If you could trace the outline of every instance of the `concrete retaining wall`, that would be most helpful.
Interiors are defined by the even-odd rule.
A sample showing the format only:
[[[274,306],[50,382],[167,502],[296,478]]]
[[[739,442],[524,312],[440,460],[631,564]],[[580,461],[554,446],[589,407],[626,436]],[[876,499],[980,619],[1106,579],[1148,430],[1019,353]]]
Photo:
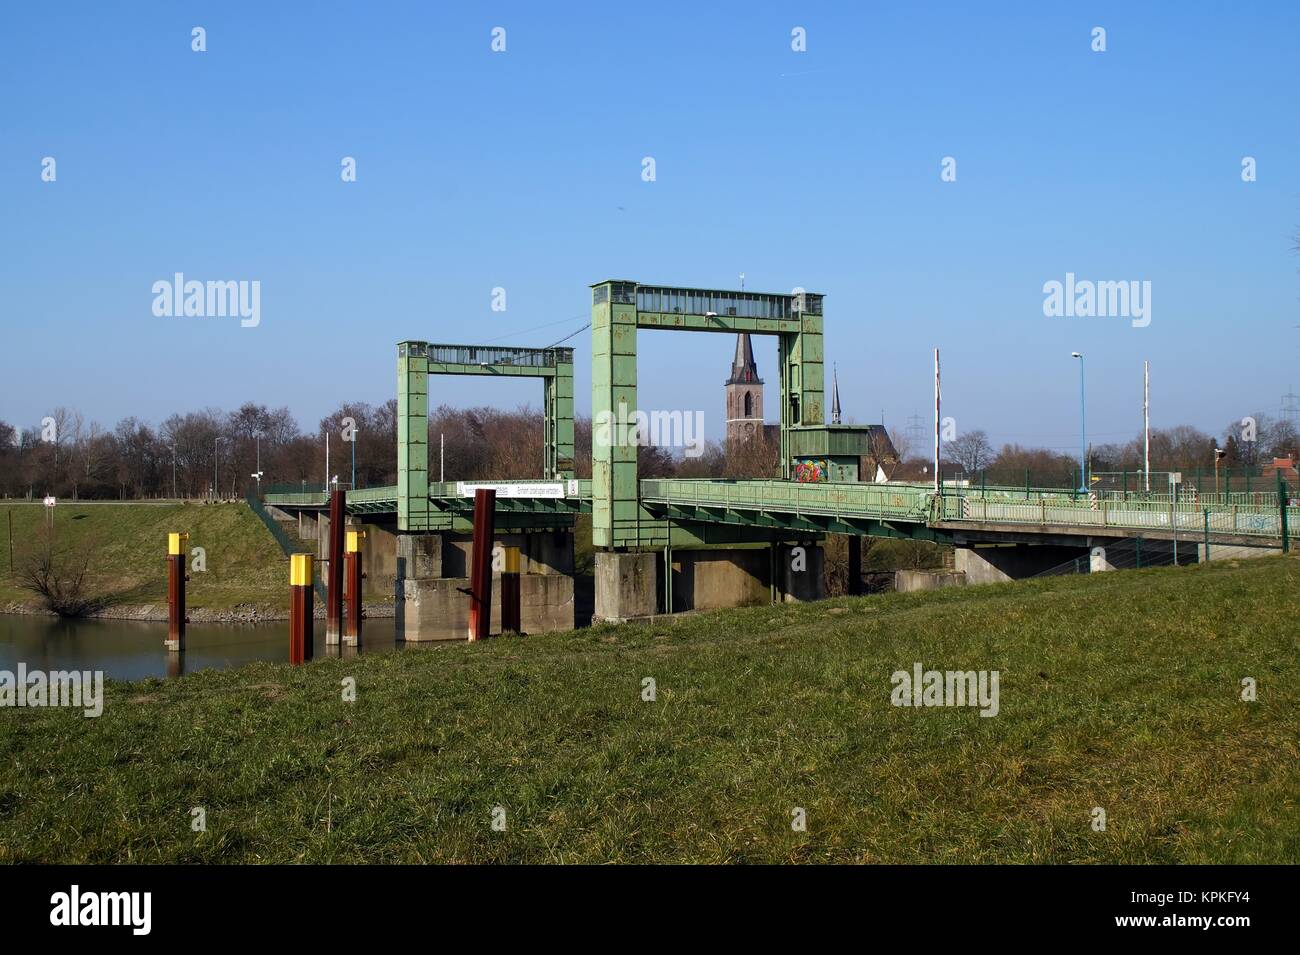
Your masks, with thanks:
[[[397,603],[396,623],[398,638],[411,642],[467,639],[470,601],[469,578],[407,578],[401,582],[401,598]],[[520,575],[521,627],[526,634],[574,629],[574,587],[572,578],[560,575]],[[490,633],[500,634],[500,576],[493,579]]]
[[[953,571],[916,570],[899,570],[894,572],[894,589],[899,592],[925,591],[949,587],[965,586],[967,581],[965,573]]]

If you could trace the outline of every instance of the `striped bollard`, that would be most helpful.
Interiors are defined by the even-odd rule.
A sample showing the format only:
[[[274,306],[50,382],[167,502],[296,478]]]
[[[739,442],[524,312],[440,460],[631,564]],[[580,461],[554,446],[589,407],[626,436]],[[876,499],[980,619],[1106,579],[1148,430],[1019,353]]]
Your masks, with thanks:
[[[313,655],[314,624],[313,611],[313,560],[311,554],[292,554],[290,560],[290,638],[289,663],[297,665],[311,660]]]
[[[166,650],[174,652],[184,651],[185,645],[186,605],[185,596],[187,576],[186,571],[186,547],[189,537],[188,533],[168,533],[168,634],[165,642]]]

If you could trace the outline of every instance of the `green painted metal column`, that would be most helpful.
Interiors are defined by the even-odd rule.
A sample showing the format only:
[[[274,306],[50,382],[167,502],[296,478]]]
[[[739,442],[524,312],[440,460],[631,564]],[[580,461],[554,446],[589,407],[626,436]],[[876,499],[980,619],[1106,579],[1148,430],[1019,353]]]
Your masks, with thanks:
[[[545,434],[544,438],[545,456],[543,471],[544,477],[549,480],[570,480],[575,477],[574,444],[573,349],[556,349],[556,363],[554,376],[544,378]]]
[[[397,502],[399,531],[419,531],[429,529],[428,434],[428,359],[423,342],[399,342],[397,413],[398,441],[398,471]]]
[[[555,424],[557,453],[556,477],[563,480],[571,480],[575,478],[574,395],[574,372],[573,349],[559,349],[555,380],[556,402]]]
[[[781,399],[780,410],[780,447],[783,479],[791,479],[793,449],[789,430],[796,425],[815,425],[824,423],[824,347],[822,314],[800,310],[804,308],[821,308],[821,296],[804,296],[796,292],[793,302],[793,316],[800,321],[800,332],[778,335],[778,354]]]
[[[593,432],[592,498],[593,546],[607,548],[634,546],[638,543],[638,486],[635,417],[637,405],[636,349],[637,319],[634,282],[610,281],[593,286],[592,323],[592,398]]]
[[[800,391],[802,424],[824,424],[824,359],[823,316],[819,314],[801,314],[802,330],[799,335],[796,351],[800,366]]]

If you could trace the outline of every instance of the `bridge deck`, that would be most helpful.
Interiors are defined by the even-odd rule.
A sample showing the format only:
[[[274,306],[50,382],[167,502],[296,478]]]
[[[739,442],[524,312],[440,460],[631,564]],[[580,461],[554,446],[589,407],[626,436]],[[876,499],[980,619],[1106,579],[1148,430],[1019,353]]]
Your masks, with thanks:
[[[640,481],[640,503],[650,513],[665,519],[764,526],[798,532],[817,530],[887,534],[909,525],[930,528],[945,539],[958,532],[983,531],[994,535],[1016,531],[1041,534],[1177,536],[1221,542],[1275,545],[1281,535],[1281,516],[1275,494],[1219,495],[1174,504],[1166,495],[1107,494],[1086,496],[1067,491],[996,488],[947,488],[938,496],[930,485],[903,483],[863,484],[804,484],[775,480],[648,479]],[[522,525],[556,526],[556,521],[591,509],[591,481],[446,482],[429,485],[429,500],[450,519],[462,523],[472,508],[473,489],[479,485],[497,488],[497,511]],[[347,491],[348,511],[364,515],[396,512],[397,488],[385,487]],[[266,504],[299,509],[323,509],[327,504],[323,490],[267,493]],[[1289,529],[1300,523],[1300,507],[1287,507]]]

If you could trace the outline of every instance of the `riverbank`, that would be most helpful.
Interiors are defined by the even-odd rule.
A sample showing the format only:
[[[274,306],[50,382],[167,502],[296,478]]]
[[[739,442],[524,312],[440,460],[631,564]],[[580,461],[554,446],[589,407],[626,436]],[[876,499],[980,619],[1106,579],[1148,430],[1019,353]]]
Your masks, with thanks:
[[[0,606],[15,614],[41,608],[39,597],[20,586],[22,571],[31,555],[43,546],[46,533],[51,535],[53,552],[66,562],[88,558],[87,592],[104,603],[98,617],[129,619],[155,619],[160,607],[165,620],[167,534],[188,532],[189,578],[186,604],[191,620],[232,621],[282,619],[287,613],[288,562],[275,539],[244,502],[62,502],[49,510],[39,503],[7,502],[0,506],[0,535],[7,535],[12,524],[12,560],[9,540],[0,541]]]
[[[228,608],[187,608],[186,619],[191,623],[257,623],[289,620],[288,606],[262,606],[237,604]],[[164,603],[129,606],[110,606],[85,615],[83,619],[130,620],[145,622],[166,622],[168,618],[168,606]],[[0,604],[0,613],[57,618],[55,614],[36,602]],[[395,614],[395,602],[391,601],[367,601],[363,603],[365,616],[369,618],[392,618]],[[325,607],[317,600],[314,605],[314,617],[321,619],[325,618]]]
[[[1300,857],[1300,669],[1295,622],[1300,559],[1271,557],[1185,567],[1050,578],[1009,584],[714,612],[655,622],[317,660],[300,668],[265,662],[165,679],[106,683],[103,715],[91,720],[70,709],[0,709],[0,862],[498,862],[1295,863]],[[895,674],[916,668],[999,674],[996,716],[972,706],[897,706]],[[192,830],[193,808],[203,808],[206,831]]]

